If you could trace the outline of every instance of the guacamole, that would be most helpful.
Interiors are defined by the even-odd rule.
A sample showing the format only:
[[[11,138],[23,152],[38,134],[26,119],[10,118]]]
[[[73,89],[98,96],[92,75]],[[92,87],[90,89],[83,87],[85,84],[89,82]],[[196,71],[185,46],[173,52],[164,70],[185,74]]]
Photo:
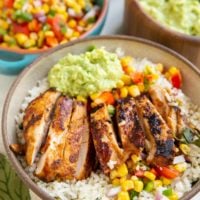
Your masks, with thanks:
[[[69,54],[65,57],[59,60],[59,62],[53,66],[49,72],[48,77],[49,86],[55,88],[59,91],[63,93],[72,97],[80,95],[81,96],[86,97],[92,94],[104,91],[108,91],[116,87],[117,82],[119,81],[123,73],[123,71],[119,60],[116,54],[109,52],[102,48],[99,48],[79,55],[75,55]]]
[[[200,36],[200,1],[198,0],[139,0],[142,6],[153,18],[157,20],[162,24],[166,25],[176,31],[195,36]]]

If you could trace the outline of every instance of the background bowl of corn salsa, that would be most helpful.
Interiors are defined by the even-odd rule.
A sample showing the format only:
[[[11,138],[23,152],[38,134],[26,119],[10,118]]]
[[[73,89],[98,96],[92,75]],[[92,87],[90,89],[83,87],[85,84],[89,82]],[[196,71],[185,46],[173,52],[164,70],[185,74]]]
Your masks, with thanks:
[[[26,66],[33,62],[40,54],[58,46],[76,39],[83,38],[94,35],[98,35],[102,29],[107,15],[108,5],[108,0],[67,0],[63,1],[57,0],[52,1],[46,0],[38,0],[34,1],[30,0],[0,0],[0,73],[7,74],[15,74],[21,71]]]

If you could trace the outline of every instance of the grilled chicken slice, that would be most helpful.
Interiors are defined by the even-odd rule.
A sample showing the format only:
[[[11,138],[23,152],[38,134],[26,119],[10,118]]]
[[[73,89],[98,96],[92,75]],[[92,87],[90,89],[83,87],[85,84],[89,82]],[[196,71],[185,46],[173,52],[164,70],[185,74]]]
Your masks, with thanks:
[[[136,106],[135,101],[133,98],[129,98],[122,99],[117,101],[116,111],[116,115],[119,133],[122,143],[124,150],[131,153],[138,154],[140,153],[144,146],[145,140],[145,135],[140,124]]]
[[[68,99],[67,97],[61,96],[57,102],[52,122],[49,131],[46,143],[44,147],[44,153],[39,161],[36,171],[36,175],[40,178],[48,182],[57,179],[61,180],[65,180],[77,178],[84,178],[90,173],[91,169],[85,170],[86,166],[86,160],[90,161],[88,157],[90,144],[89,137],[89,127],[87,117],[87,109],[86,104]],[[83,144],[84,149],[80,148]]]
[[[148,146],[149,144],[147,162],[157,165],[161,165],[161,166],[170,164],[172,160],[173,156],[172,157],[174,150],[174,141],[170,130],[166,124],[164,120],[158,112],[155,107],[145,95],[138,97],[136,101],[137,108],[142,124],[144,130],[145,130]]]
[[[119,148],[116,138],[108,111],[106,106],[103,102],[94,107],[91,112],[90,121],[91,134],[92,134],[94,145],[96,151],[97,157],[100,163],[102,169],[105,174],[109,173],[111,169],[113,169],[115,165],[121,164],[123,161],[123,150]]]
[[[28,106],[25,111],[25,115],[23,121],[24,134],[25,142],[25,158],[28,165],[32,165],[39,150],[46,136],[50,122],[51,114],[54,107],[56,101],[60,94],[60,93],[50,89],[32,101]]]
[[[168,126],[171,130],[173,135],[177,137],[179,137],[186,125],[184,117],[181,113],[181,111],[179,107],[169,105],[166,96],[168,95],[166,90],[158,86],[153,86],[155,87],[151,87],[149,91],[149,94],[153,103],[160,114],[166,122]]]

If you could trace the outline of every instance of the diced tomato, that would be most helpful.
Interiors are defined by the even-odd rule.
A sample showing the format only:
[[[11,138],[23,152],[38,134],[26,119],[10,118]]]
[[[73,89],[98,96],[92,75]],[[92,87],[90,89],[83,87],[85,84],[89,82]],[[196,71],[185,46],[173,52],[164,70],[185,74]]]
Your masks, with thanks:
[[[179,176],[179,172],[177,170],[169,168],[170,167],[162,167],[158,166],[155,168],[157,172],[160,176],[163,176],[169,179],[173,179]]]
[[[137,170],[134,175],[140,178],[144,177],[144,171],[142,170]]]
[[[64,20],[59,16],[53,16],[55,17],[50,17],[47,19],[47,23],[50,25],[58,40],[61,41],[63,37],[63,35],[61,29],[61,24],[65,24]]]
[[[22,24],[18,24],[13,22],[13,33],[16,33],[14,34],[19,33],[23,33],[27,35],[29,35],[29,33],[28,24],[26,23]]]
[[[103,100],[103,102],[107,103],[105,104],[111,104],[112,106],[115,102],[115,99],[112,93],[110,92],[103,92],[100,96],[99,98]]]
[[[6,8],[12,8],[14,3],[14,0],[4,0],[5,9]]]
[[[143,83],[144,78],[143,73],[139,72],[135,72],[131,74],[132,81],[136,84],[141,83]]]
[[[180,73],[175,73],[177,74],[172,75],[171,80],[171,82],[174,87],[179,89],[181,87],[182,83],[182,78]]]

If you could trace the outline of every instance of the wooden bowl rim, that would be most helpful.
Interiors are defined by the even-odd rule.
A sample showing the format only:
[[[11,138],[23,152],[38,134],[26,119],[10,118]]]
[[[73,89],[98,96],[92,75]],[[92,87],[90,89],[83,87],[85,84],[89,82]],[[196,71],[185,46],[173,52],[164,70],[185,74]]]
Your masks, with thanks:
[[[5,99],[3,108],[2,117],[2,129],[3,143],[7,154],[9,159],[13,166],[15,171],[18,175],[29,188],[41,198],[51,200],[55,199],[53,198],[46,192],[41,189],[37,184],[33,182],[29,176],[22,167],[20,163],[18,161],[16,157],[9,147],[10,143],[9,144],[8,136],[6,128],[7,124],[7,117],[9,105],[12,98],[13,93],[15,90],[19,85],[19,83],[23,77],[27,74],[30,69],[34,68],[35,64],[39,62],[44,58],[49,55],[54,53],[55,51],[75,45],[78,43],[83,43],[87,41],[106,40],[110,40],[131,41],[136,42],[148,45],[159,49],[172,55],[176,57],[190,67],[194,72],[198,74],[198,75],[200,79],[200,70],[196,67],[192,63],[182,56],[174,51],[164,46],[154,42],[144,39],[131,36],[127,36],[118,35],[114,36],[98,36],[70,42],[66,44],[50,50],[37,59],[31,64],[21,72],[21,73],[16,79],[11,86]],[[194,186],[192,190],[185,195],[181,200],[188,200],[200,191],[200,185],[199,183]]]
[[[77,40],[87,37],[102,23],[105,18],[106,17],[109,3],[109,0],[103,0],[103,3],[100,14],[97,20],[94,24],[92,28],[88,31],[83,34],[78,38],[75,40]],[[29,50],[22,49],[18,49],[6,47],[0,47],[0,51],[4,51],[13,53],[22,54],[37,54],[46,52],[52,49],[58,48],[57,47],[57,46],[61,46],[64,44],[58,44],[58,45],[54,47],[52,47],[45,49]],[[71,41],[67,42],[68,43]]]
[[[168,34],[173,35],[171,36],[175,36],[180,39],[184,39],[190,41],[190,42],[194,42],[200,44],[200,36],[194,36],[187,34],[182,33],[174,30],[171,28],[167,28],[167,26],[166,25],[162,25],[158,20],[156,20],[147,13],[141,5],[138,0],[132,0],[130,1],[134,2],[137,7],[136,9],[137,9],[143,14],[146,19],[147,19],[154,25],[158,28],[162,30]]]

